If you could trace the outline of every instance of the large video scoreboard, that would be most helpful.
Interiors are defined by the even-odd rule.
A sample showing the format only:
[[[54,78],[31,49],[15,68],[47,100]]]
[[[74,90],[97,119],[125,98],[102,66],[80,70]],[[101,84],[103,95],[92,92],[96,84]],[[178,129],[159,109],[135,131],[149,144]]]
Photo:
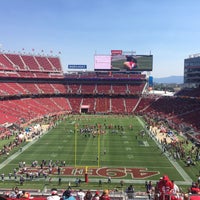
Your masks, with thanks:
[[[132,52],[124,52],[121,50],[111,50],[111,54],[109,55],[95,55],[94,58],[94,70],[97,71],[103,70],[116,71],[128,71],[132,72],[137,71],[152,71],[153,65],[153,55],[136,55]]]

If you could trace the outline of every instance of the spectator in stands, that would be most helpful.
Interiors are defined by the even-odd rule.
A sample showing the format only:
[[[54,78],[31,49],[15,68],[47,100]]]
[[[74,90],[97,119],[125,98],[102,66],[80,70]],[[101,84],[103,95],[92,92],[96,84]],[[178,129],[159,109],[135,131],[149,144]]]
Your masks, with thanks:
[[[179,188],[174,181],[174,180],[171,181],[173,185],[173,194],[176,194],[180,192],[180,189]]]
[[[171,196],[169,196],[172,192],[173,188],[173,184],[167,175],[164,175],[160,180],[158,184],[159,194],[160,192],[160,198],[158,199],[162,200],[166,199],[165,200],[169,198]]]
[[[25,191],[22,191],[22,195],[19,197],[24,198],[25,198],[29,199],[30,197],[30,193]]]
[[[81,188],[77,193],[77,200],[84,200],[85,194]]]
[[[62,198],[64,200],[76,200],[74,196],[72,196],[71,192],[72,191],[68,189],[63,193]]]
[[[8,198],[19,198],[20,195],[20,191],[18,187],[17,187],[13,188],[13,189],[8,196],[10,197]]]
[[[147,180],[145,184],[146,189],[146,193],[147,193],[149,199],[151,199],[152,190],[153,190],[152,182],[151,181],[147,182]]]
[[[199,174],[197,181],[199,186],[200,186],[200,176]]]
[[[59,196],[56,188],[53,188],[51,191],[51,195],[47,197],[47,200],[60,200],[60,197]]]
[[[180,190],[179,188],[174,181],[173,179],[172,181],[171,181],[173,185],[172,194],[171,200],[172,199],[178,199],[181,197],[179,196]]]
[[[96,191],[93,197],[92,196],[92,200],[99,200],[100,199],[99,192],[100,191]]]
[[[104,190],[101,196],[100,195],[100,200],[110,200],[109,191],[108,190]]]
[[[91,200],[92,198],[92,194],[90,190],[88,190],[85,195],[84,198],[84,200]]]
[[[132,184],[130,185],[129,185],[126,191],[128,198],[129,199],[133,199],[134,197],[134,188]]]
[[[158,185],[159,187],[158,183],[159,184],[158,180],[155,185],[154,199],[157,200],[158,200],[160,195],[159,189]]]
[[[193,182],[189,190],[189,193],[194,194],[200,194],[200,188],[199,188],[197,183]]]

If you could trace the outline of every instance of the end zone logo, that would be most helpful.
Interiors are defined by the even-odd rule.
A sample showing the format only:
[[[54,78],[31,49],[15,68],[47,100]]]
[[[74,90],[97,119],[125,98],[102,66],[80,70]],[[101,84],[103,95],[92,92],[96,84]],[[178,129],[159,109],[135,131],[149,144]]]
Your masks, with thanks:
[[[128,176],[128,175],[131,176],[132,179],[144,179],[153,176],[157,175],[160,173],[157,171],[146,171],[149,169],[145,168],[110,168],[107,167],[103,168],[94,168],[88,169],[87,173],[89,176],[96,177],[100,177],[98,176],[105,177],[120,178],[124,178]],[[76,176],[84,175],[85,173],[85,172],[84,168],[66,168],[66,170],[62,171],[65,174],[69,176],[71,175]]]
[[[126,178],[127,176],[133,179],[144,179],[160,174],[158,171],[148,171],[148,169],[146,168],[115,168],[103,167],[101,168],[88,168],[87,172],[88,176],[93,177],[103,177],[122,178]],[[63,175],[64,176],[84,176],[86,172],[84,167],[77,168],[73,167],[62,167],[60,170],[59,174]],[[35,173],[40,171],[40,173],[46,174],[57,175],[58,175],[58,169],[59,168],[55,167],[50,172],[48,167],[44,167],[42,170],[42,173],[41,170],[41,168],[37,167],[33,168],[31,167],[27,167],[25,171],[23,170],[19,170],[18,173],[19,174]]]

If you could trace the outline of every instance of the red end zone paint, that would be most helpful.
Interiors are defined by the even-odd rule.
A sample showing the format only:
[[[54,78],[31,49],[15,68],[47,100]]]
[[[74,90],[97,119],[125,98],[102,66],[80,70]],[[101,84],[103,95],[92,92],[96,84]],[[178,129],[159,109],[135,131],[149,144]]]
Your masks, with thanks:
[[[109,176],[113,178],[126,178],[127,176],[132,178],[133,179],[145,179],[159,174],[159,172],[157,171],[148,171],[148,169],[146,168],[115,168],[103,167],[101,168],[88,168],[87,173],[90,177],[107,177]],[[85,169],[84,167],[80,168],[68,167],[61,167],[61,175],[66,176],[84,176],[85,174]],[[49,174],[49,169],[48,167],[44,167],[41,171],[41,168],[37,167],[33,168],[29,167],[28,166],[24,172],[24,170],[20,170],[19,169],[18,174],[25,174],[31,172],[39,172],[40,170],[40,173]],[[52,175],[58,175],[58,171],[57,167],[54,167],[51,172]]]

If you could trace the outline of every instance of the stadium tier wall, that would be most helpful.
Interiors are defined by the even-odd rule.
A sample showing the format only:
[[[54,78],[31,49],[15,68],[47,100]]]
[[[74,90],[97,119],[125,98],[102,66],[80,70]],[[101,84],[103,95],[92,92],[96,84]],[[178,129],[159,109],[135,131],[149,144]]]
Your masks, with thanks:
[[[11,123],[21,124],[36,120],[45,117],[72,113],[77,114],[83,113],[102,114],[139,114],[154,119],[164,119],[174,128],[190,127],[196,131],[200,129],[197,116],[200,116],[199,105],[200,103],[198,95],[194,98],[180,96],[172,97],[158,97],[143,95],[147,82],[146,76],[142,74],[99,72],[83,72],[68,74],[63,73],[59,57],[40,56],[30,55],[6,54],[0,54],[0,100],[1,106],[0,113],[1,115],[0,124]],[[195,94],[199,94],[197,91]],[[176,127],[178,123],[179,127]]]

